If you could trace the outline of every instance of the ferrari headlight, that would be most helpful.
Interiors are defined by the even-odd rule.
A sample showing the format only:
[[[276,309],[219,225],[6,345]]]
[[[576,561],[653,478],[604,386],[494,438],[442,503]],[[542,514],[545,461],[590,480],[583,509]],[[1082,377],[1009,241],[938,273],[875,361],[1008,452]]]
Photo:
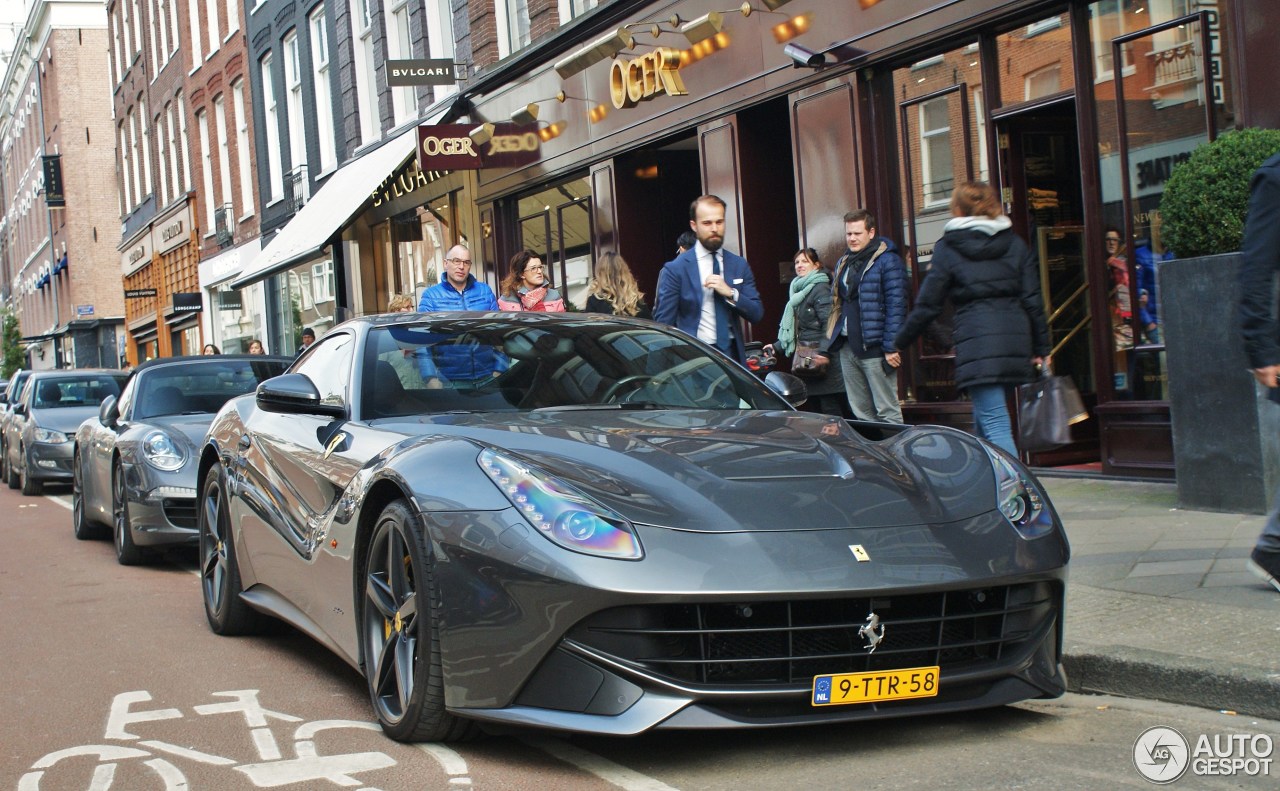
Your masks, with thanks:
[[[52,444],[63,444],[69,441],[67,435],[63,432],[36,427],[34,430],[33,435],[36,442]]]
[[[185,455],[181,449],[166,432],[156,430],[147,434],[143,439],[141,445],[143,456],[147,462],[157,469],[165,471],[173,471],[178,469],[185,463]]]
[[[597,504],[554,477],[495,451],[487,449],[480,453],[478,462],[487,475],[521,513],[539,532],[564,548],[590,555],[621,559],[636,560],[643,557],[643,552],[633,526],[624,518]]]
[[[1011,461],[996,451],[986,448],[992,461],[995,474],[997,503],[1001,513],[1022,538],[1029,540],[1044,537],[1053,531],[1054,523],[1052,514],[1045,501],[1043,493],[1037,484],[1033,482]]]

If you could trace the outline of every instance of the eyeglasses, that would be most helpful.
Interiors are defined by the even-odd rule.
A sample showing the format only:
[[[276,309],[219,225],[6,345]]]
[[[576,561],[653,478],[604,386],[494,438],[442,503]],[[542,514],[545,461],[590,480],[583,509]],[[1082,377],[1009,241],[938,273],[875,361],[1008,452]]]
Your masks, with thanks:
[[[534,265],[530,266],[526,266],[524,271],[528,272],[533,271],[543,271],[545,267],[542,265]]]
[[[464,265],[469,267],[472,263],[471,259],[450,258],[446,258],[445,263]]]
[[[1105,238],[1106,243],[1107,242],[1116,242],[1116,243],[1120,242],[1120,238],[1118,237],[1111,237],[1109,236]]]

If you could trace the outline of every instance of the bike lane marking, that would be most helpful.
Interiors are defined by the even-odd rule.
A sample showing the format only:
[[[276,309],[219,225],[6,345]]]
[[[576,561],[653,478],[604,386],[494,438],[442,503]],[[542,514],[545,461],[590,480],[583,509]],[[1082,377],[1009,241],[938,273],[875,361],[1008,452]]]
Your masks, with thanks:
[[[680,791],[660,781],[613,762],[603,757],[577,747],[559,739],[544,737],[524,737],[522,741],[565,762],[590,773],[626,791]]]

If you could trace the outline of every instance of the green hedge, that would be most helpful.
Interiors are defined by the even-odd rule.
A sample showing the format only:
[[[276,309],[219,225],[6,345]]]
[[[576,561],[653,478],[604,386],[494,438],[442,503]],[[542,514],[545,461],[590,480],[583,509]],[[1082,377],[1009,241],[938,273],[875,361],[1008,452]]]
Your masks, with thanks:
[[[1165,246],[1179,257],[1192,257],[1240,250],[1247,207],[1249,181],[1255,170],[1267,159],[1280,151],[1280,130],[1250,128],[1224,133],[1213,142],[1200,145],[1186,161],[1175,166],[1167,183],[1161,201],[1162,238]]]

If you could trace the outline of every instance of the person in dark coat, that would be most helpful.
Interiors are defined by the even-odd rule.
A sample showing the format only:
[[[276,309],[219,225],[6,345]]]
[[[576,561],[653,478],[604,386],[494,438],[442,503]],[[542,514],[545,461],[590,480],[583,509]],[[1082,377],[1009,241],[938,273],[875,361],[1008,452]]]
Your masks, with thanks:
[[[779,327],[778,341],[763,348],[770,356],[778,352],[791,359],[800,345],[819,349],[826,336],[825,328],[832,309],[833,294],[830,275],[826,271],[816,251],[810,247],[797,251],[793,256],[796,277],[790,282],[787,301]],[[841,417],[845,415],[846,394],[838,357],[828,356],[829,364],[823,377],[805,378],[810,405],[818,412]]]
[[[595,265],[593,278],[588,288],[585,312],[606,314],[618,316],[633,316],[646,319],[652,318],[652,313],[626,261],[616,252],[608,251],[600,254]]]
[[[844,215],[847,250],[835,267],[833,303],[823,350],[839,360],[849,405],[855,418],[901,424],[903,420],[898,394],[898,370],[902,355],[892,342],[906,315],[908,283],[905,266],[892,241],[878,235],[874,216],[866,209],[857,209]]]
[[[1257,382],[1270,389],[1271,400],[1280,402],[1280,324],[1276,317],[1274,295],[1277,275],[1280,271],[1280,152],[1262,163],[1251,180],[1249,201],[1241,250],[1243,259],[1239,275],[1241,328],[1245,351]],[[1247,564],[1247,569],[1280,592],[1280,497],[1277,497]]]
[[[935,245],[930,267],[917,295],[916,303],[894,343],[899,350],[908,347],[940,314],[947,299],[954,305],[955,384],[970,396],[977,434],[1012,455],[1017,456],[1006,399],[1008,388],[1035,379],[1034,365],[1045,364],[1051,348],[1037,265],[1027,245],[1012,232],[1010,219],[1003,215],[995,190],[984,182],[966,182],[954,189],[950,205],[953,218],[946,223],[942,239]]]

